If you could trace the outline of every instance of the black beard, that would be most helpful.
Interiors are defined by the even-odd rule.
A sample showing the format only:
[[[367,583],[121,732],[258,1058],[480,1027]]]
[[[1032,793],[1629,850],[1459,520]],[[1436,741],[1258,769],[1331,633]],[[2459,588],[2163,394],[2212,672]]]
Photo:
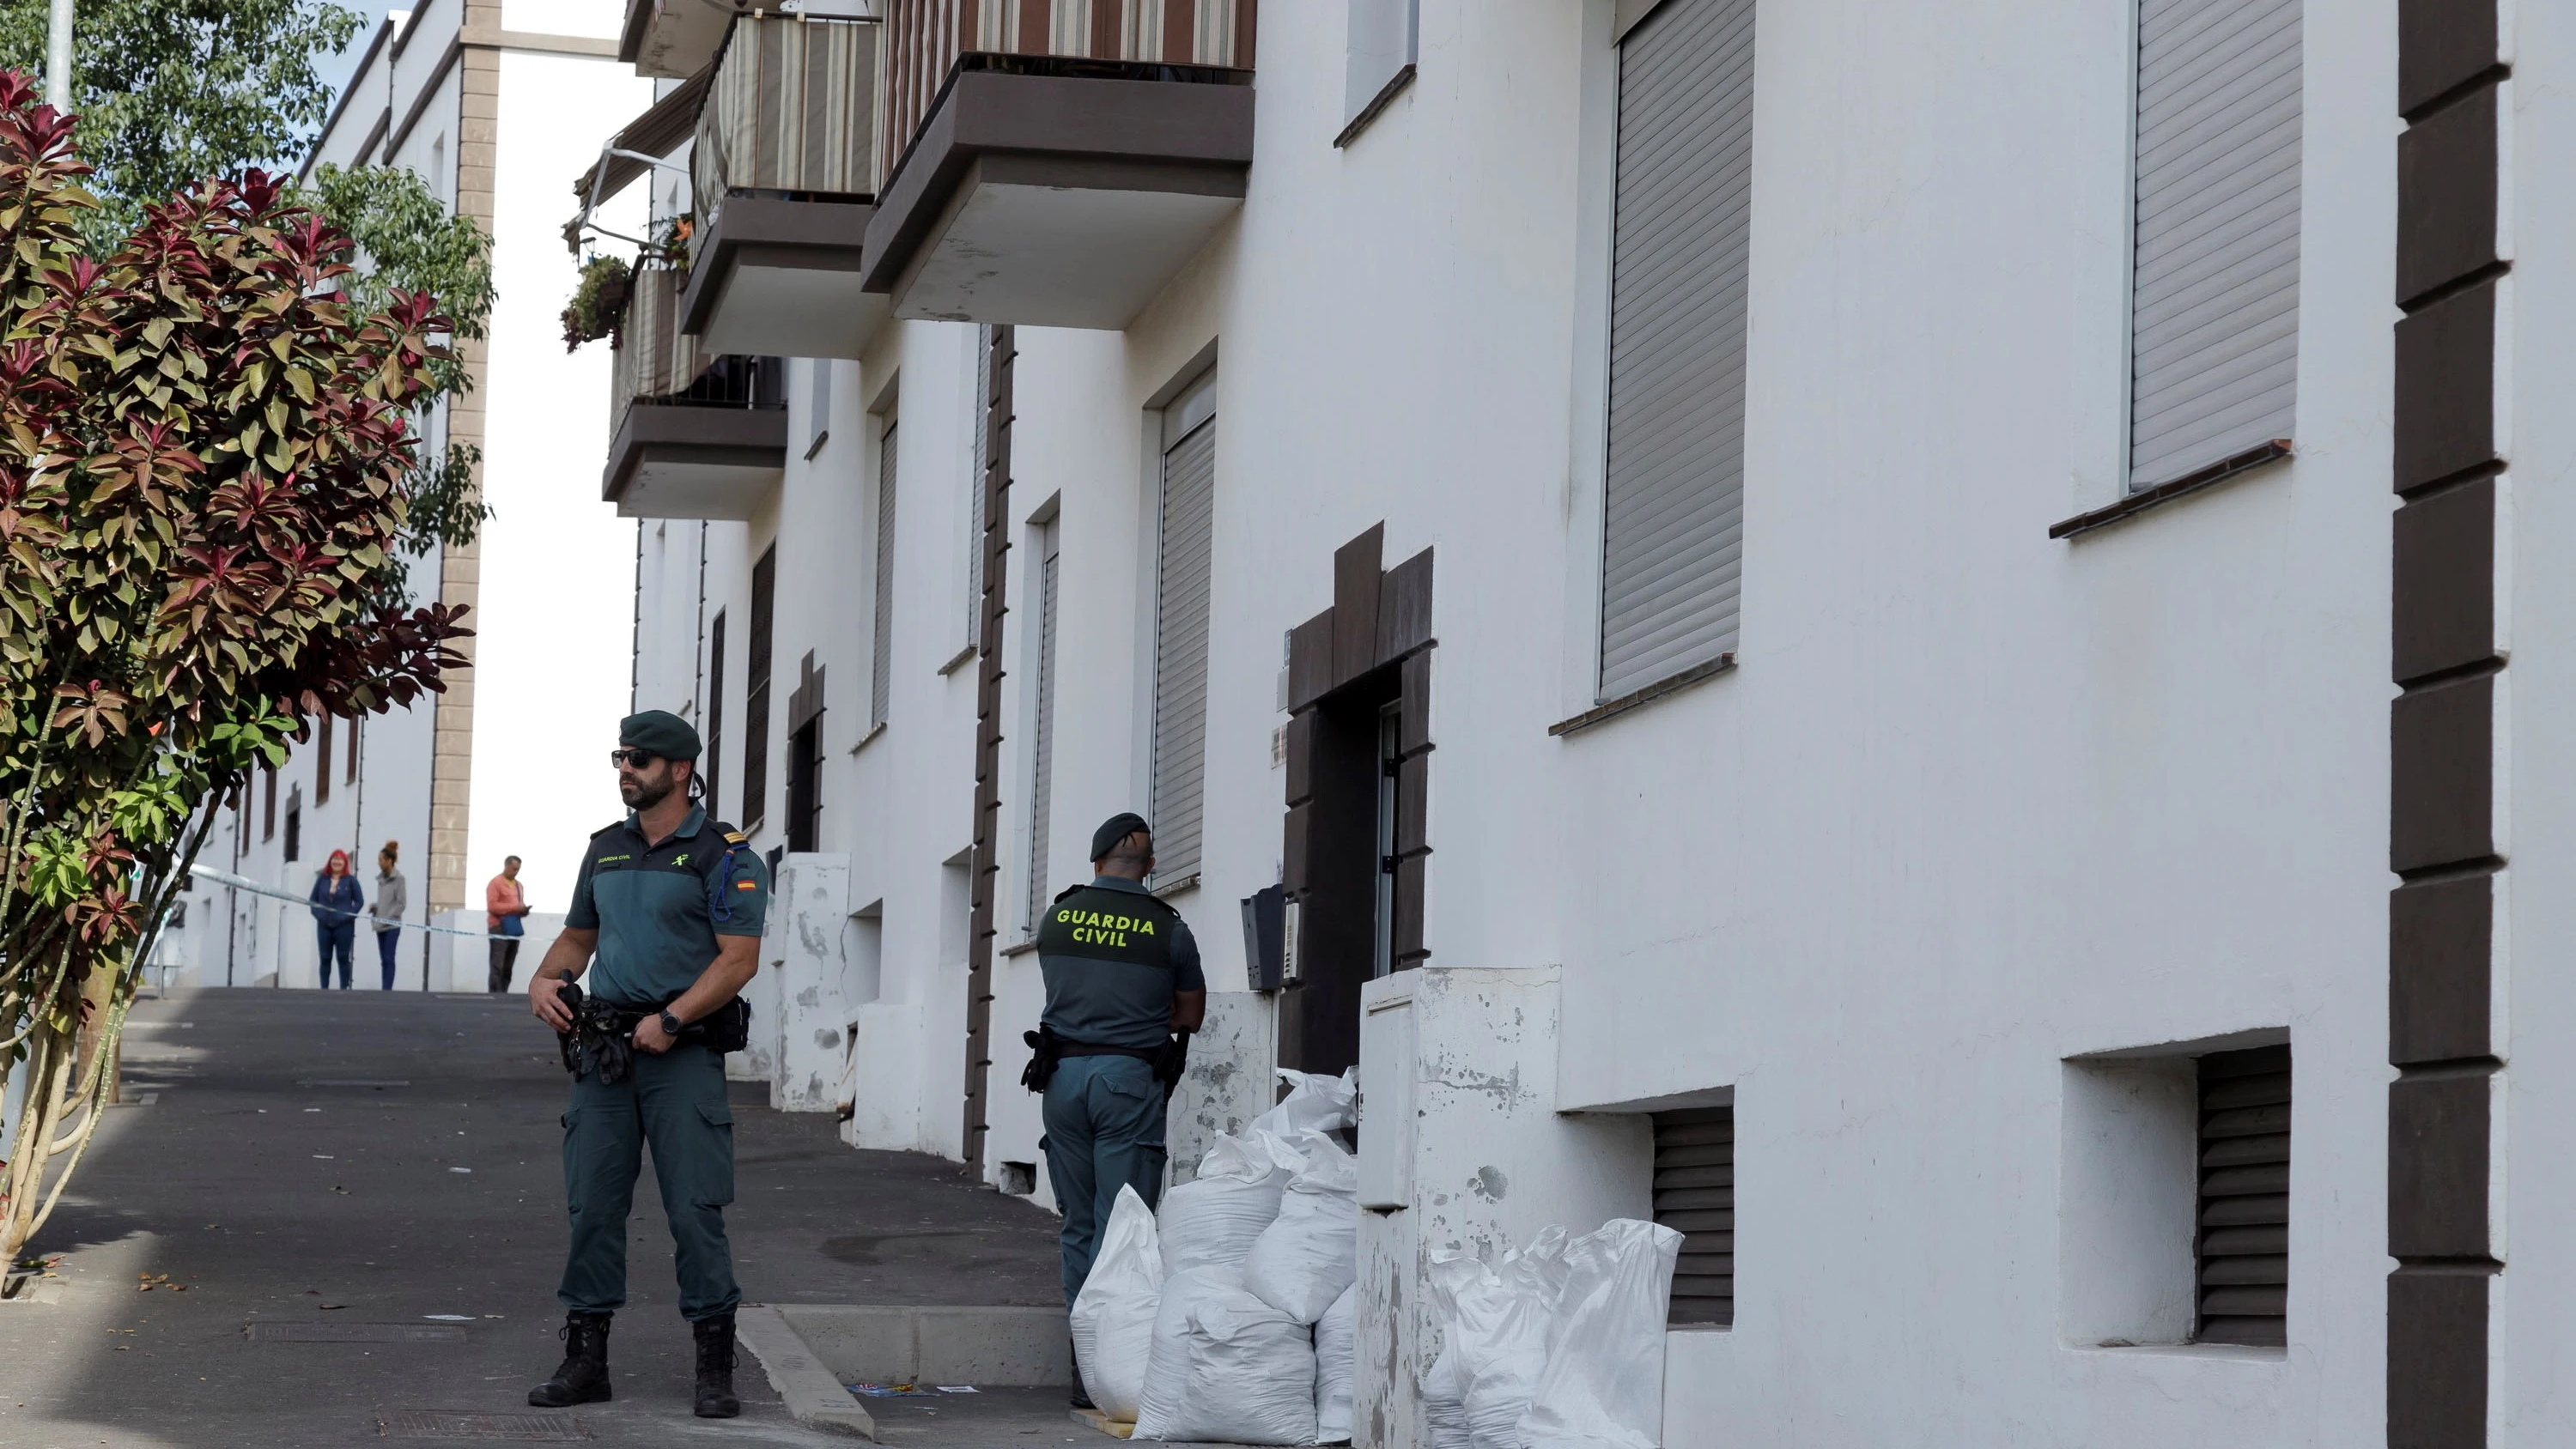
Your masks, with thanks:
[[[648,810],[660,804],[672,792],[673,786],[667,783],[656,788],[632,776],[620,778],[619,785],[620,798],[633,809]]]

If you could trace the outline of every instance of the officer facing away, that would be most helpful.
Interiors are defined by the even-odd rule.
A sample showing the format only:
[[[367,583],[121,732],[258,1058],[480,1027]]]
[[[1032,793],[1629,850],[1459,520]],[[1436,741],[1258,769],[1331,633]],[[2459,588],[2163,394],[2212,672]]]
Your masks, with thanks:
[[[1121,813],[1100,826],[1091,844],[1096,880],[1064,891],[1048,908],[1036,935],[1046,994],[1027,1085],[1044,1092],[1042,1146],[1063,1220],[1061,1231],[1062,1285],[1069,1308],[1087,1278],[1103,1228],[1122,1186],[1133,1186],[1149,1206],[1158,1202],[1165,1159],[1165,1115],[1169,1086],[1177,1081],[1187,1039],[1203,1022],[1207,994],[1198,949],[1186,923],[1142,884],[1154,864],[1150,830],[1137,814]],[[1091,1406],[1077,1381],[1074,1403]]]
[[[693,798],[701,741],[692,726],[658,709],[623,720],[613,760],[628,816],[592,836],[564,927],[529,984],[532,1011],[565,1038],[566,1063],[575,1069],[563,1147],[571,1242],[557,1297],[567,1310],[567,1356],[552,1378],[529,1393],[532,1406],[559,1407],[611,1398],[605,1346],[612,1314],[626,1302],[626,1227],[643,1144],[648,1142],[674,1245],[682,1315],[693,1325],[696,1347],[695,1414],[728,1419],[741,1411],[732,1384],[738,1291],[721,1209],[734,1197],[733,1130],[722,1053],[741,1047],[748,1016],[736,993],[754,976],[769,883],[762,860]],[[589,992],[569,984],[589,970]]]

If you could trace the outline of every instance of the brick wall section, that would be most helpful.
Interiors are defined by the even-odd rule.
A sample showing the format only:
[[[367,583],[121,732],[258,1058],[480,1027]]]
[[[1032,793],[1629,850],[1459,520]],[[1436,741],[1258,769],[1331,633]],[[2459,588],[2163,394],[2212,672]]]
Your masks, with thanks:
[[[431,913],[464,907],[467,903],[467,858],[476,677],[471,667],[476,642],[468,638],[457,646],[469,662],[435,704],[431,797],[431,831],[427,899]],[[467,0],[458,68],[461,78],[461,113],[456,124],[455,210],[479,220],[489,232],[494,224],[501,11],[497,0]],[[448,436],[452,442],[480,448],[485,440],[484,380],[488,375],[486,342],[459,341],[458,349],[476,381],[476,389],[448,404]],[[443,604],[473,607],[479,602],[479,546],[443,550],[439,593]],[[468,616],[469,627],[481,627],[480,619]]]
[[[2390,1060],[2400,1073],[2389,1094],[2388,1253],[2399,1262],[2388,1281],[2386,1440],[2391,1449],[2471,1449],[2489,1442],[2489,1298],[2500,1273],[2489,1200],[2491,1120],[2506,1065],[2493,1029],[2494,904],[2509,850],[2494,830],[2497,677],[2506,669],[2494,626],[2495,567],[2510,480],[2494,429],[2496,306],[2511,264],[2498,233],[2499,127],[2510,125],[2495,0],[2400,0],[2398,188],[2393,466],[2392,676],[2400,691],[2391,708],[2390,863],[2400,880],[2390,899]]]

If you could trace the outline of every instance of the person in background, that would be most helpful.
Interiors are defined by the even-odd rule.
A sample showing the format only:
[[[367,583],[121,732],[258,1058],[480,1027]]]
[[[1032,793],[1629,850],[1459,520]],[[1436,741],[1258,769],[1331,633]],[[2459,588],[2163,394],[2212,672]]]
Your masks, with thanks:
[[[378,856],[379,872],[374,902],[369,908],[381,965],[383,990],[394,989],[397,953],[401,937],[400,924],[407,911],[407,880],[398,868],[399,841],[387,840]]]
[[[524,928],[523,919],[529,912],[518,876],[523,862],[514,854],[506,858],[503,872],[487,883],[487,931],[491,934],[488,989],[493,995],[509,991]]]
[[[334,849],[316,880],[309,897],[317,935],[321,988],[331,987],[332,965],[336,955],[341,990],[352,988],[352,955],[356,919],[366,905],[360,885],[350,873],[348,853]]]

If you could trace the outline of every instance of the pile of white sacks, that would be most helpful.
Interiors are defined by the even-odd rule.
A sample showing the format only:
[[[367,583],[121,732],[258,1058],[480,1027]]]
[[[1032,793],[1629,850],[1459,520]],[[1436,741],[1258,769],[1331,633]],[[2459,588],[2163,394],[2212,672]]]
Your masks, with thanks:
[[[1353,1080],[1283,1072],[1293,1090],[1237,1136],[1221,1136],[1207,1151],[1196,1178],[1165,1193],[1159,1220],[1132,1189],[1122,1190],[1070,1319],[1077,1357],[1089,1395],[1109,1419],[1135,1423],[1135,1438],[1306,1446],[1349,1441],[1358,1211],[1356,1162],[1335,1134],[1352,1123]]]
[[[1352,1437],[1358,1206],[1356,1162],[1338,1134],[1352,1123],[1354,1081],[1283,1071],[1291,1092],[1237,1135],[1217,1139],[1193,1180],[1165,1194],[1159,1220],[1132,1189],[1122,1190],[1070,1319],[1077,1359],[1089,1394],[1110,1421],[1132,1422],[1136,1439],[1264,1445],[1344,1444]],[[1434,1449],[1651,1449],[1660,1436],[1664,1316],[1680,1235],[1652,1224],[1620,1219],[1577,1239],[1552,1226],[1492,1266],[1460,1253],[1433,1255],[1433,1296],[1445,1325],[1444,1347],[1422,1388]]]

